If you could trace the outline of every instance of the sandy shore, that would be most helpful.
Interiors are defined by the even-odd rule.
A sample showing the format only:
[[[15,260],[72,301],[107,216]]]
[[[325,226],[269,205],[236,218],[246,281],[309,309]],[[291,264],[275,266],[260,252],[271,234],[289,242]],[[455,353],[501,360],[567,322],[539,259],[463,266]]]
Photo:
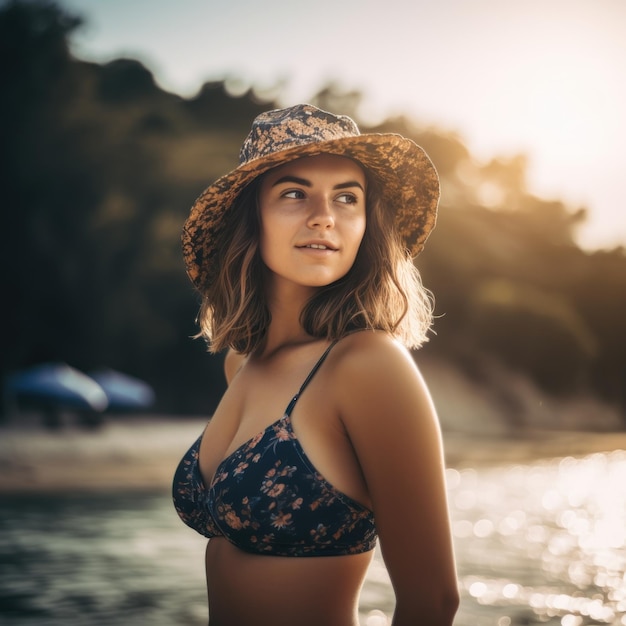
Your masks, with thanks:
[[[59,431],[48,431],[34,423],[6,425],[0,428],[0,493],[61,490],[99,490],[168,489],[177,463],[205,426],[203,419],[181,418],[126,418],[116,417],[97,430],[86,431],[71,425]],[[505,465],[563,456],[583,456],[594,453],[626,449],[626,432],[608,433],[534,431],[523,436],[499,437],[443,432],[447,466],[458,468],[489,465]]]

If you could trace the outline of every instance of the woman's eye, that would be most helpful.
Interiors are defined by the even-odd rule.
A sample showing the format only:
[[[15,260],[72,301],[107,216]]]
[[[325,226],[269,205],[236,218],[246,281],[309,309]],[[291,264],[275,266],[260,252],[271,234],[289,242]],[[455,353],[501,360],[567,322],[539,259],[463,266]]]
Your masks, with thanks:
[[[304,198],[304,193],[300,190],[290,190],[283,193],[282,197],[293,199],[300,199]]]
[[[355,204],[357,201],[357,197],[354,195],[350,193],[345,193],[338,196],[337,200],[340,202],[347,204]]]

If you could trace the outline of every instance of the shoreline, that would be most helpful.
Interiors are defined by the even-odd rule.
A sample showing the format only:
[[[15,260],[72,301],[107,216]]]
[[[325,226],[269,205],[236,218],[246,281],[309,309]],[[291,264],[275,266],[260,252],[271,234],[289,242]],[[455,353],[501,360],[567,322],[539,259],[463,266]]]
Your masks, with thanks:
[[[582,458],[594,454],[609,454],[616,451],[626,451],[626,432],[621,431],[611,432],[583,431],[551,431],[533,430],[521,434],[517,433],[509,436],[486,436],[481,434],[461,435],[457,433],[443,433],[444,449],[447,467],[462,469],[469,467],[504,466],[537,462],[568,457]]]
[[[125,417],[115,416],[98,429],[87,430],[70,427],[56,431],[47,430],[32,421],[0,425],[0,494],[44,492],[153,490],[168,492],[178,461],[202,431],[206,422],[204,418]],[[463,469],[474,467],[505,466],[570,456],[577,457],[626,449],[626,432],[549,431],[535,430],[506,436],[443,431],[443,441],[447,468]]]

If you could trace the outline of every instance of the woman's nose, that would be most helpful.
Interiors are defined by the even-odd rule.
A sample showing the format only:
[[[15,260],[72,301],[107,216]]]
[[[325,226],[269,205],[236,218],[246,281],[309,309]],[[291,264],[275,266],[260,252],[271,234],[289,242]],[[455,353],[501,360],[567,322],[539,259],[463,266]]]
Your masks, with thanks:
[[[331,228],[334,224],[334,217],[328,199],[324,198],[318,198],[313,204],[311,212],[309,216],[308,223],[309,227],[314,228]]]

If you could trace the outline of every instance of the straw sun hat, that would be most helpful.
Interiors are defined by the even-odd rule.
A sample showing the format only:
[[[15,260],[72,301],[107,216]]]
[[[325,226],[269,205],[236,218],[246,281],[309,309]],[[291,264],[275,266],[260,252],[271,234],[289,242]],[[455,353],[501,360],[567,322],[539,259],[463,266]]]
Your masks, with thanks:
[[[352,118],[326,112],[308,104],[265,112],[254,119],[252,128],[241,149],[239,166],[210,185],[197,199],[184,226],[182,235],[183,255],[188,275],[195,286],[201,289],[214,278],[219,260],[220,234],[223,229],[226,215],[243,189],[257,177],[271,169],[296,159],[324,153],[348,157],[357,161],[380,182],[384,202],[394,211],[398,232],[412,256],[418,255],[435,223],[439,194],[439,181],[435,167],[422,148],[409,139],[397,134],[361,134]]]

